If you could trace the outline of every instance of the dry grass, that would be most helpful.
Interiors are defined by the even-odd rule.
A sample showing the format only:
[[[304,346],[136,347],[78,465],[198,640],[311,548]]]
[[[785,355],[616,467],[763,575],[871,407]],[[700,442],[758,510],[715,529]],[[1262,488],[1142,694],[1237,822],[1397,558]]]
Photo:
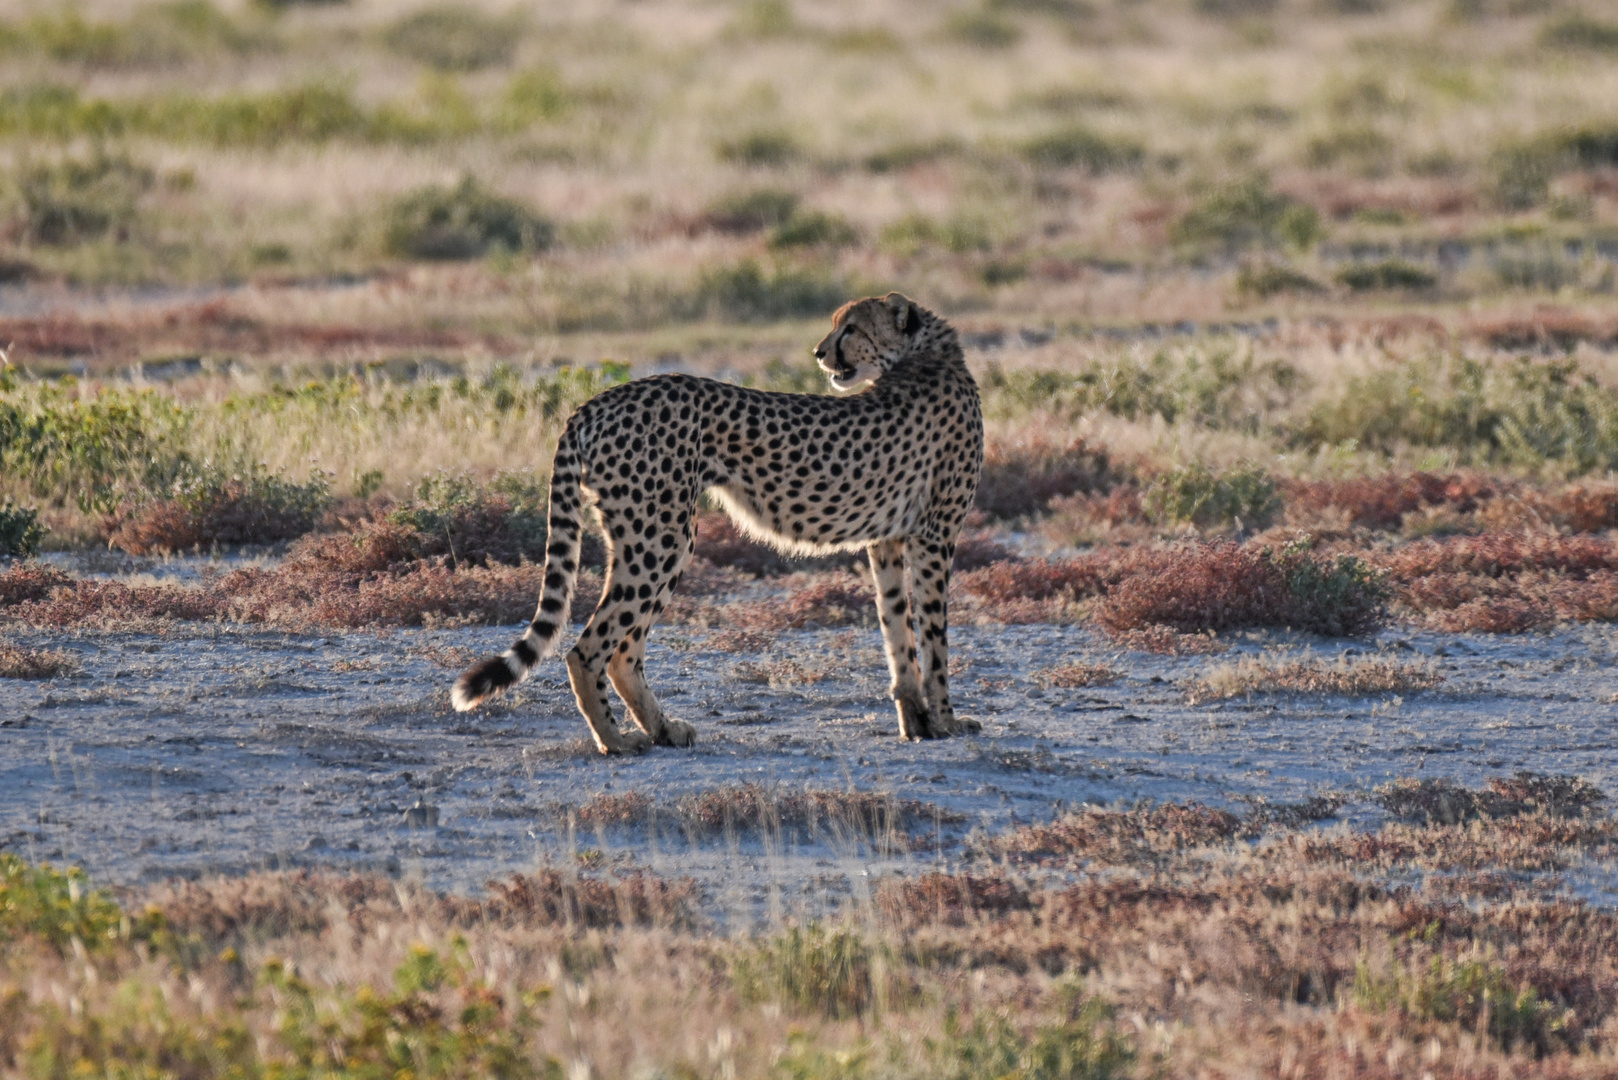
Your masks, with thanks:
[[[65,677],[76,675],[82,671],[82,665],[77,655],[65,650],[49,650],[26,648],[0,641],[0,678],[37,680]]]
[[[1405,694],[1433,688],[1444,680],[1429,663],[1404,661],[1376,656],[1352,659],[1345,655],[1332,662],[1314,657],[1290,659],[1280,655],[1244,658],[1212,669],[1189,686],[1186,696],[1191,705],[1260,693],[1293,693],[1361,696],[1376,694]]]
[[[1110,685],[1122,678],[1124,673],[1104,664],[1077,661],[1065,665],[1037,670],[1032,675],[1033,680],[1042,687],[1075,688]]]
[[[1411,1064],[1435,1077],[1547,1080],[1611,1075],[1618,924],[1613,912],[1545,891],[1545,874],[1618,856],[1612,819],[1590,809],[1591,791],[1568,778],[1512,776],[1488,789],[1522,805],[1512,816],[1386,825],[1373,831],[1301,829],[1191,804],[1082,812],[982,840],[982,854],[958,870],[883,878],[857,920],[766,927],[754,937],[717,931],[708,899],[634,869],[611,875],[545,869],[492,884],[480,898],[438,895],[401,881],[305,871],[146,886],[123,895],[123,909],[85,883],[7,863],[0,867],[0,930],[8,939],[0,967],[0,1058],[81,1071],[228,1061],[241,1076],[296,1066],[310,1047],[339,1047],[353,1068],[394,1047],[476,1075],[544,1075],[569,1067],[609,1076],[656,1070],[808,1077],[981,1075],[980,1062],[1084,1060],[1092,1077],[1223,1074],[1406,1077]],[[606,824],[641,824],[653,801],[620,796],[593,800],[591,815]],[[704,802],[716,829],[758,814],[739,789]],[[76,1006],[61,1005],[51,987],[72,987]],[[305,1016],[326,1018],[318,1040]],[[81,943],[58,931],[65,918]],[[361,1037],[368,1016],[378,1039]]]
[[[675,822],[701,836],[729,830],[756,833],[786,828],[870,836],[944,823],[959,824],[965,817],[923,801],[896,798],[877,792],[810,788],[798,791],[744,783],[685,796],[666,806],[641,792],[600,793],[572,811],[582,826],[640,826],[658,817]]]

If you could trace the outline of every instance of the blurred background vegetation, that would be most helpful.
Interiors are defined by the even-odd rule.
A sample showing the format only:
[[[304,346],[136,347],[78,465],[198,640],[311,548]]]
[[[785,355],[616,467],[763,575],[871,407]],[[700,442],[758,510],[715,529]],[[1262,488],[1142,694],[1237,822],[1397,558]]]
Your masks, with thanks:
[[[0,6],[0,330],[15,369],[0,393],[8,475],[0,487],[77,529],[142,486],[193,483],[199,466],[302,483],[314,467],[334,497],[403,496],[438,470],[488,478],[515,462],[540,471],[556,417],[599,381],[680,368],[802,391],[822,385],[800,359],[817,323],[850,295],[898,287],[956,320],[989,386],[998,434],[1015,434],[1036,414],[1059,446],[1079,434],[1149,474],[1196,461],[1289,474],[1467,466],[1584,476],[1618,462],[1610,364],[1618,332],[1618,9],[1570,0],[994,0],[795,4],[787,0],[595,0],[589,3],[368,0],[17,0]],[[100,465],[46,463],[66,408],[108,447]],[[537,393],[555,406],[532,424],[527,403]]]

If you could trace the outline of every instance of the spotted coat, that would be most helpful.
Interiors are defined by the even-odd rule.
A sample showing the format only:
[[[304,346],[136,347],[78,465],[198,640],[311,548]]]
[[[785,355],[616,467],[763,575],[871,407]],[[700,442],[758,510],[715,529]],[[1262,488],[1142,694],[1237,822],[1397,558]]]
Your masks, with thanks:
[[[546,573],[539,609],[527,632],[509,651],[471,667],[454,685],[453,704],[463,711],[520,680],[558,645],[577,575],[586,492],[595,498],[610,556],[601,603],[565,660],[577,702],[602,753],[637,751],[653,743],[688,746],[695,738],[690,725],[666,717],[644,680],[645,641],[693,554],[697,498],[711,491],[745,531],[784,550],[802,554],[867,549],[878,594],[878,609],[902,737],[920,739],[976,731],[976,722],[956,719],[948,692],[947,590],[958,532],[972,503],[981,468],[983,432],[979,396],[954,332],[943,320],[898,294],[851,303],[839,311],[815,354],[836,387],[871,383],[863,392],[844,397],[766,392],[686,375],[655,376],[605,391],[579,408],[563,429],[553,467]],[[613,718],[606,690],[610,680],[640,730],[621,731]]]

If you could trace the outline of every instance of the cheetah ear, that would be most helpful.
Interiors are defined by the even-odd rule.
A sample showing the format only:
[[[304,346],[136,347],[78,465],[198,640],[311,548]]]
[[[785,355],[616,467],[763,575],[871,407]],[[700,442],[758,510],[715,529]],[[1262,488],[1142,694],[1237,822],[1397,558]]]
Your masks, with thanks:
[[[895,326],[905,337],[913,337],[921,328],[922,322],[919,310],[916,304],[903,295],[895,292],[887,295],[885,302],[895,316]]]

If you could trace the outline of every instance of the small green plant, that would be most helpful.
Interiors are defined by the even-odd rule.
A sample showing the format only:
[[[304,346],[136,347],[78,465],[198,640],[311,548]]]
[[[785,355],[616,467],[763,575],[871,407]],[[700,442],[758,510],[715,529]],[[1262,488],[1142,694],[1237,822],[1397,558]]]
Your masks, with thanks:
[[[1068,126],[1024,142],[1018,148],[1021,154],[1034,165],[1051,168],[1081,167],[1096,173],[1128,168],[1138,165],[1145,154],[1140,145],[1131,141],[1104,136],[1082,126]]]
[[[1333,560],[1312,555],[1313,540],[1304,536],[1287,544],[1277,556],[1293,605],[1301,611],[1309,612],[1313,630],[1332,636],[1348,636],[1360,633],[1375,625],[1392,593],[1383,574],[1357,556],[1339,553]]]
[[[324,476],[314,471],[305,482],[290,480],[257,466],[232,471],[211,463],[199,466],[185,465],[180,476],[154,498],[129,498],[105,524],[109,545],[139,555],[155,552],[174,553],[215,545],[271,544],[300,537],[313,530],[330,501],[330,489]]]
[[[1419,290],[1432,288],[1437,282],[1437,275],[1423,267],[1403,260],[1390,259],[1372,263],[1354,263],[1342,268],[1335,276],[1338,283],[1355,292],[1383,290]]]
[[[66,245],[126,231],[135,220],[139,199],[152,188],[155,178],[153,171],[123,155],[112,155],[101,150],[87,158],[68,158],[54,164],[37,164],[24,167],[18,176],[17,185],[21,203],[23,232],[35,244]]]
[[[0,373],[0,472],[26,485],[37,496],[76,504],[84,512],[111,513],[129,488],[161,486],[171,481],[185,462],[183,431],[192,413],[167,396],[155,392],[103,389],[92,397],[80,398],[73,382],[20,384]]]
[[[395,53],[443,71],[465,72],[510,62],[522,37],[522,24],[511,18],[495,19],[472,7],[443,5],[422,9],[397,21],[383,33],[383,42]]]
[[[348,1076],[363,1077],[488,1077],[503,1080],[561,1080],[561,1064],[548,1057],[537,1064],[528,1049],[539,1024],[533,1010],[549,995],[546,989],[522,993],[513,1000],[489,988],[473,970],[463,941],[456,942],[447,956],[418,944],[395,970],[392,990],[379,992],[364,984],[350,995],[339,991],[320,992],[277,960],[265,965],[263,983],[277,1001],[278,1037],[289,1059],[280,1063],[275,1075],[294,1077]]]
[[[1262,527],[1279,509],[1282,502],[1275,483],[1265,470],[1255,467],[1245,467],[1217,474],[1198,462],[1166,471],[1152,483],[1145,496],[1145,507],[1152,520],[1162,523],[1190,523],[1204,527],[1222,525],[1238,519],[1245,525]]]
[[[762,188],[725,196],[712,203],[706,211],[707,220],[716,228],[727,232],[744,233],[761,231],[768,228],[782,226],[792,218],[798,209],[800,198],[796,193],[776,188]]]
[[[1618,51],[1618,24],[1597,20],[1579,12],[1572,12],[1549,23],[1539,33],[1540,44],[1550,48],[1565,50],[1582,50],[1596,52],[1607,52]]]
[[[791,134],[782,130],[770,129],[750,132],[733,139],[723,140],[716,144],[716,153],[721,161],[753,167],[780,167],[791,163],[804,156],[801,146]]]
[[[949,17],[945,25],[945,32],[948,37],[961,43],[985,49],[1004,49],[1016,44],[1022,39],[1022,31],[1016,23],[990,10],[976,9],[957,12]]]
[[[1263,299],[1286,293],[1302,293],[1311,294],[1323,292],[1325,288],[1320,282],[1284,264],[1266,261],[1246,264],[1237,272],[1236,290],[1239,295]]]
[[[1365,957],[1357,965],[1352,994],[1356,1005],[1375,1012],[1401,1012],[1416,1021],[1454,1023],[1468,1030],[1481,1030],[1501,1049],[1525,1048],[1542,1053],[1558,1044],[1567,1025],[1567,1012],[1542,999],[1534,987],[1512,985],[1503,966],[1478,956],[1463,959],[1436,956],[1424,967],[1412,960],[1393,962],[1385,972],[1376,972]]]
[[[1212,188],[1170,226],[1170,238],[1178,245],[1194,248],[1221,248],[1231,252],[1253,247],[1289,247],[1307,251],[1325,234],[1315,208],[1273,191],[1259,178]]]
[[[1099,998],[1087,998],[1073,984],[1065,984],[1056,992],[1062,1018],[1042,1024],[1027,1034],[1002,1013],[976,1016],[968,1026],[953,1012],[946,1017],[943,1036],[926,1042],[936,1080],[1118,1080],[1131,1074],[1136,1055],[1130,1044],[1113,1028],[1113,1009]]]
[[[775,228],[769,237],[769,245],[776,249],[809,246],[846,246],[859,242],[859,232],[840,216],[816,210],[799,210]]]
[[[46,530],[39,522],[37,508],[18,506],[9,495],[0,506],[0,557],[24,557],[36,554]]]
[[[850,290],[843,282],[822,272],[780,266],[767,273],[756,261],[746,260],[733,267],[703,272],[699,280],[695,299],[698,310],[710,316],[744,322],[760,322],[828,315],[845,300]]]
[[[941,222],[924,215],[916,214],[898,219],[882,229],[880,241],[884,248],[902,256],[913,256],[929,248],[940,248],[958,254],[989,250],[992,246],[992,240],[986,223],[978,217],[957,216]]]
[[[91,888],[83,871],[75,867],[60,871],[48,864],[30,865],[16,855],[0,852],[0,943],[32,937],[65,952],[75,939],[91,951],[106,945],[131,932],[123,912],[108,893]]]
[[[744,1001],[775,1001],[806,1014],[821,1014],[830,1019],[860,1017],[889,1006],[897,988],[892,982],[889,959],[882,947],[869,945],[859,933],[848,926],[830,929],[816,922],[804,927],[794,927],[760,943],[735,961],[731,975]]]
[[[554,225],[518,201],[489,192],[470,176],[466,176],[454,187],[434,185],[417,189],[396,201],[387,213],[384,238],[385,248],[392,254],[417,259],[450,260],[474,258],[496,250],[511,252],[544,251],[554,242]]]
[[[1525,357],[1499,364],[1455,356],[1417,359],[1392,369],[1350,379],[1344,392],[1317,406],[1291,434],[1293,444],[1316,446],[1354,439],[1367,448],[1390,450],[1401,445],[1445,447],[1454,451],[1461,463],[1501,463],[1533,468],[1552,462],[1573,475],[1618,466],[1618,403],[1596,378],[1572,359],[1546,362]]]

